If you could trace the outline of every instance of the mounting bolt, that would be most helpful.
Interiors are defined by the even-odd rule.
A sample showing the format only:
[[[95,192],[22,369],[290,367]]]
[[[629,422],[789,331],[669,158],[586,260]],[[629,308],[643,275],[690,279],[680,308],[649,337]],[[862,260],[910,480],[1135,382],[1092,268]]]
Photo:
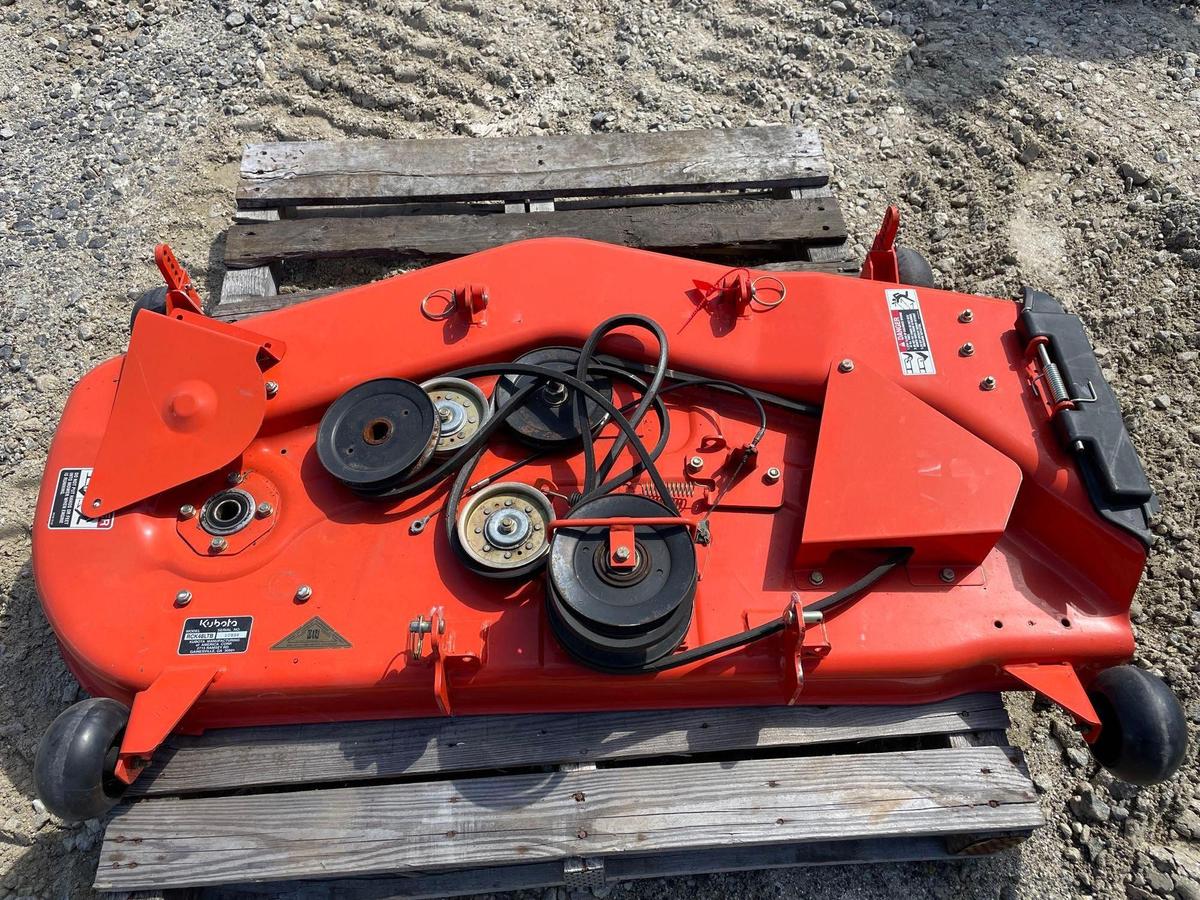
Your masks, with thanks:
[[[209,545],[210,552],[219,553],[227,548],[227,540],[222,537],[213,537]]]
[[[179,509],[178,514],[181,519],[189,519],[195,515],[196,511],[195,507],[191,504],[184,504]]]
[[[764,477],[764,481],[768,484],[773,484],[779,481],[781,474],[781,470],[777,467],[771,467],[766,470]]]
[[[970,342],[966,342],[960,347],[959,352],[962,357],[969,357],[973,355],[975,351],[974,345]]]
[[[176,593],[174,602],[176,607],[183,607],[188,605],[191,601],[193,596],[191,590],[183,589]]]
[[[267,398],[273,398],[278,393],[279,387],[278,382],[269,379],[264,385]]]
[[[958,320],[961,323],[968,324],[973,321],[973,312],[970,308],[966,308],[959,313]]]
[[[613,554],[614,558],[615,559],[620,562],[626,562],[630,557],[630,551],[627,546],[621,545],[616,548]]]
[[[269,503],[264,501],[257,506],[256,511],[257,516],[261,518],[269,517],[274,512],[272,505]]]
[[[854,369],[855,365],[852,359],[848,358],[843,358],[838,365],[838,371],[842,373],[851,373]]]
[[[943,582],[950,583],[955,580],[955,572],[953,568],[945,567],[940,570],[939,577]]]
[[[996,378],[990,375],[984,378],[980,383],[980,389],[986,391],[991,391],[995,389],[997,385]]]
[[[693,473],[698,472],[703,469],[704,463],[703,457],[697,456],[691,456],[687,462],[687,471]]]
[[[241,472],[230,472],[227,477],[227,483],[231,486],[237,485],[243,482],[245,477]]]
[[[295,593],[294,597],[297,602],[303,603],[310,599],[313,593],[312,588],[308,585],[305,584],[298,587]]]
[[[815,586],[821,586],[824,582],[824,575],[819,571],[815,570],[810,573],[809,578],[810,583]]]

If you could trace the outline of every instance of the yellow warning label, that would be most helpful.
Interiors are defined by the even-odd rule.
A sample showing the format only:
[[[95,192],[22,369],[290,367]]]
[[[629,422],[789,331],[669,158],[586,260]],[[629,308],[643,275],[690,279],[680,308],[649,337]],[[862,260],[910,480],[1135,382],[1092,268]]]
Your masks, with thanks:
[[[270,647],[273,650],[336,649],[350,648],[351,644],[319,616],[315,616]]]

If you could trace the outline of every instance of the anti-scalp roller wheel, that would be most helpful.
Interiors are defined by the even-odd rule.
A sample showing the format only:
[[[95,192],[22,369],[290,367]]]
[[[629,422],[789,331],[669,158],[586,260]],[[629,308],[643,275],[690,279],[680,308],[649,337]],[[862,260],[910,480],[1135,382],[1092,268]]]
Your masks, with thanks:
[[[1129,664],[1108,669],[1100,673],[1088,688],[1088,695],[1100,719],[1101,729],[1099,737],[1089,748],[1099,763],[1123,781],[1138,785],[1152,785],[1169,779],[1181,765],[1187,752],[1188,732],[1185,714],[1170,688],[1157,676]]]
[[[579,441],[581,435],[574,422],[574,392],[560,382],[549,382],[529,396],[521,407],[507,417],[506,424],[521,441],[538,448],[560,448]],[[579,358],[579,350],[565,347],[548,347],[532,351],[520,357],[518,363],[536,365],[574,376]],[[493,394],[493,407],[500,408],[518,392],[537,377],[532,375],[505,375],[497,381]],[[600,375],[590,375],[585,381],[611,401],[612,391],[610,379]],[[588,428],[595,427],[605,419],[605,412],[590,399],[585,405]]]
[[[419,384],[401,379],[381,378],[359,384],[339,397],[325,412],[318,429],[317,450],[321,462],[329,473],[357,492],[368,495],[382,494],[401,483],[421,468],[433,454],[439,436],[438,419],[433,402]]]
[[[666,656],[680,645],[690,626],[697,578],[696,554],[691,537],[683,525],[639,525],[634,528],[633,566],[617,567],[611,564],[608,526],[571,527],[565,524],[557,529],[551,544],[548,566],[547,608],[550,625],[563,647],[583,664],[604,670],[635,670]],[[568,518],[635,518],[673,516],[673,512],[653,499],[625,494],[605,495],[575,508]]]
[[[91,698],[75,704],[63,712],[53,721],[39,744],[34,764],[34,775],[37,793],[48,810],[67,822],[76,822],[102,815],[119,801],[126,787],[114,774],[121,740],[130,716],[129,708],[114,700],[106,698]]]

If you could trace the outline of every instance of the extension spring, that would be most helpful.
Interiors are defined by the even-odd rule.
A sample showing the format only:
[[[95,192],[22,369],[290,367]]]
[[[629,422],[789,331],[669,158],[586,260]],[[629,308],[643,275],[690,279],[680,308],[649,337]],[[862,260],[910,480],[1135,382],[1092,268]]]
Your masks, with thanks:
[[[690,498],[694,495],[696,484],[691,481],[667,480],[666,486],[671,497],[678,500]],[[639,482],[637,489],[642,496],[661,501],[659,493],[651,483],[645,482]]]

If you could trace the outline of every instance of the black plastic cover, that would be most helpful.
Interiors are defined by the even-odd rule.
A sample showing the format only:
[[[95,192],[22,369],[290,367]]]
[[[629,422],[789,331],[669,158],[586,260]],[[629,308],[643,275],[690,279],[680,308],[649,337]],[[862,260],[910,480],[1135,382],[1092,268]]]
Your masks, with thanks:
[[[1061,304],[1049,294],[1026,287],[1024,291],[1024,308],[1019,318],[1018,329],[1027,341],[1040,336],[1049,338],[1048,351],[1053,362],[1057,363],[1070,398],[1090,398],[1094,390],[1096,402],[1075,403],[1075,407],[1061,410],[1055,419],[1065,446],[1074,453],[1090,497],[1098,512],[1108,520],[1131,533],[1149,547],[1151,539],[1150,520],[1160,507],[1124,424],[1117,398],[1105,380],[1080,318],[1065,312]]]

